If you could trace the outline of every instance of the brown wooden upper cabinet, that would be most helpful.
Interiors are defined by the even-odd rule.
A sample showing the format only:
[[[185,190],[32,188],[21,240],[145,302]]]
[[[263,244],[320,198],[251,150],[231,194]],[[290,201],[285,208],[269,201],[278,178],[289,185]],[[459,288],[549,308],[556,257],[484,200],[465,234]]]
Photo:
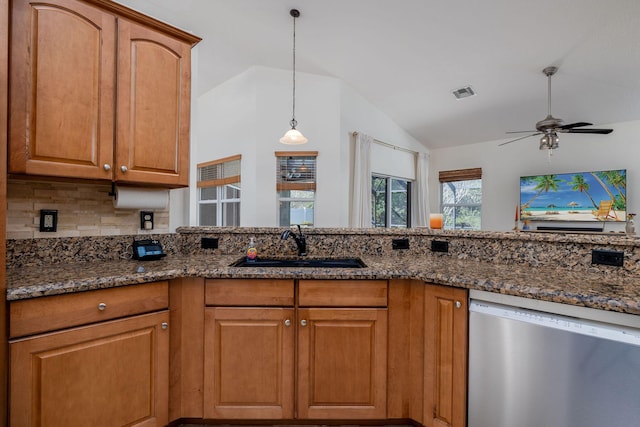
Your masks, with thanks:
[[[16,0],[12,2],[10,92],[9,173],[56,177],[107,180],[118,182],[177,187],[188,186],[190,113],[190,50],[199,38],[106,0],[51,0],[45,3],[28,0]]]

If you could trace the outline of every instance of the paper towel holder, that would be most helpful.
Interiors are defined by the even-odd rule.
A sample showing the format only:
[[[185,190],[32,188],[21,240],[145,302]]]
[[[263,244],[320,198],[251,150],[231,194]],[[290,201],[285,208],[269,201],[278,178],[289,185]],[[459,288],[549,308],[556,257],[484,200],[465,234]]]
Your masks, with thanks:
[[[108,194],[108,196],[113,197],[115,199],[116,197],[115,184],[113,181],[111,184],[111,190]]]

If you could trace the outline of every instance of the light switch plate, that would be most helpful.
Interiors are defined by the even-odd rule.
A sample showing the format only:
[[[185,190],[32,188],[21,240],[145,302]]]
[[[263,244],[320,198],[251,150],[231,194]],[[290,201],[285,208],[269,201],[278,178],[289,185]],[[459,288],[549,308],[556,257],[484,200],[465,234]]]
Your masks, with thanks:
[[[57,227],[58,211],[56,210],[40,210],[40,232],[57,232]]]

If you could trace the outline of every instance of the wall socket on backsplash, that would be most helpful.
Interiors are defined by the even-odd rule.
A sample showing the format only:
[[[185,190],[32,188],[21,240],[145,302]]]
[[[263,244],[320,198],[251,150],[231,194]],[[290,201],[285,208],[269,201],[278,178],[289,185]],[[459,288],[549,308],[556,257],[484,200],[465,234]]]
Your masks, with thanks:
[[[447,241],[433,240],[431,242],[431,251],[433,252],[437,252],[448,253],[449,247],[449,242]]]
[[[608,265],[613,266],[623,266],[624,260],[624,252],[620,251],[604,250],[600,250],[592,249],[592,264]]]
[[[219,240],[218,238],[214,238],[202,237],[201,240],[201,248],[204,249],[218,249],[219,245]]]
[[[405,238],[400,238],[402,239],[392,239],[392,248],[393,250],[404,249],[410,249],[409,240]]]

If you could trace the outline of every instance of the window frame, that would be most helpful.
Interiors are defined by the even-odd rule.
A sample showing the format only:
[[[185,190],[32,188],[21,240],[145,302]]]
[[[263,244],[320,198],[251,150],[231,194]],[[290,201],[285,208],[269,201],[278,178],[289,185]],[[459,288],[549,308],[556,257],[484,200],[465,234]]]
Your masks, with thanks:
[[[276,195],[277,201],[276,205],[278,226],[285,227],[291,226],[296,224],[291,223],[291,203],[310,203],[312,207],[312,222],[299,224],[301,226],[315,226],[316,220],[316,201],[317,191],[316,187],[317,177],[317,151],[275,151],[276,163]],[[303,178],[297,177],[288,178],[289,174],[284,172],[290,172],[288,163],[283,169],[283,159],[290,160],[295,165],[298,159],[303,157],[306,159],[301,162],[311,162],[306,167],[310,169]],[[282,203],[287,203],[289,207],[289,224],[281,224]],[[298,191],[307,191],[313,194],[313,198],[303,197],[292,197],[291,193]],[[282,196],[282,192],[289,192],[289,196]]]
[[[375,206],[372,193],[372,198],[371,226],[374,228],[412,228],[412,189],[414,181],[406,178],[381,174],[377,173],[372,173],[371,177],[371,181],[377,178],[385,180],[385,216],[385,223],[384,227],[376,225],[375,210]],[[407,217],[406,226],[402,225],[392,225],[392,204],[393,198],[392,181],[402,181],[406,183],[407,187],[405,192],[407,195],[407,204],[406,209]],[[373,181],[372,183],[372,192],[373,194]]]
[[[460,227],[456,227],[456,216],[457,208],[478,208],[479,212],[479,226],[477,230],[482,230],[482,168],[470,168],[468,169],[463,169],[444,171],[439,171],[439,181],[440,211],[444,216],[443,229],[464,229]],[[456,182],[467,182],[470,181],[480,181],[480,203],[444,203],[444,186]],[[447,227],[447,216],[445,212],[445,208],[452,208],[454,213],[452,223],[453,227]],[[476,230],[474,227],[470,230]]]
[[[215,205],[215,227],[236,226],[240,226],[241,218],[241,195],[242,195],[240,170],[241,170],[241,154],[219,159],[203,163],[197,165],[198,173],[197,190],[198,188],[197,205],[197,225],[202,225],[201,205]],[[234,217],[234,224],[229,225],[226,209],[231,204],[236,204],[238,215]],[[216,178],[204,180],[201,179],[203,174],[203,169],[212,167],[216,167],[215,174]],[[215,199],[202,199],[202,190],[215,188],[216,195]],[[239,193],[239,197],[227,198],[227,191],[229,187],[237,187],[233,189]],[[232,162],[239,162],[233,165]]]

